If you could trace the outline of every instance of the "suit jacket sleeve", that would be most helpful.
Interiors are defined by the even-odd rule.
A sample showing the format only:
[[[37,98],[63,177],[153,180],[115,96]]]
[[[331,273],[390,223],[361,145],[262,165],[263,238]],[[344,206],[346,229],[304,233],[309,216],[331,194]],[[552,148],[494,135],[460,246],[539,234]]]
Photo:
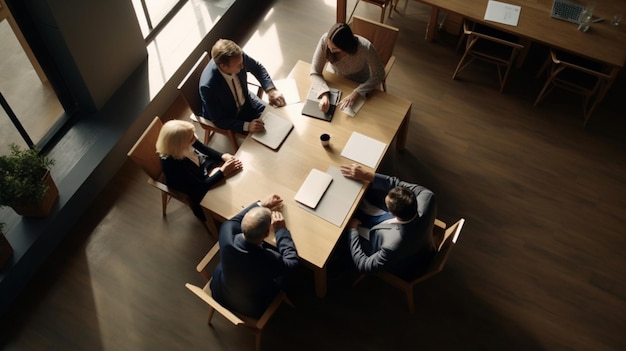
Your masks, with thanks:
[[[244,53],[243,52],[244,67],[245,71],[249,72],[258,80],[262,87],[264,91],[268,90],[275,87],[273,82],[268,72],[264,66],[260,62],[256,60]],[[247,79],[242,80],[242,87],[245,92],[247,92]],[[243,86],[245,83],[245,87]]]
[[[280,254],[282,263],[287,270],[293,270],[298,264],[298,256],[297,251],[289,230],[285,228],[281,228],[275,232],[275,236],[278,250]]]
[[[369,255],[362,249],[362,239],[359,235],[357,229],[352,228],[349,233],[350,235],[350,250],[353,261],[358,271],[366,273],[379,271],[384,269],[387,264],[393,259],[394,252],[392,248],[382,247]]]

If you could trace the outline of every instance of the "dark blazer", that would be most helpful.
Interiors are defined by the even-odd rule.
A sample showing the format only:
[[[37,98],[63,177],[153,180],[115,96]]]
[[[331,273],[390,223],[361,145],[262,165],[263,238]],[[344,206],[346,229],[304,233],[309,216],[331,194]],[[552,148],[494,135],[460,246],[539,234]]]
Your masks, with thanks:
[[[243,126],[244,122],[248,122],[260,116],[265,107],[262,101],[254,94],[249,91],[247,81],[247,72],[249,72],[258,80],[265,92],[274,87],[274,85],[269,74],[262,64],[247,55],[243,52],[243,68],[237,75],[239,78],[246,102],[239,113],[237,111],[237,105],[229,86],[230,82],[226,82],[212,58],[205,68],[201,76],[199,84],[199,89],[203,107],[203,116],[213,122],[219,127],[225,129],[230,129],[243,134]]]
[[[172,157],[161,158],[161,163],[168,187],[183,192],[189,196],[192,203],[192,209],[195,215],[202,220],[206,220],[204,214],[200,207],[200,202],[211,187],[224,178],[223,173],[219,170],[209,177],[208,172],[222,163],[222,158],[223,153],[219,152],[196,140],[192,147],[199,153],[206,156],[200,166],[196,165],[192,160],[185,158],[178,160]]]
[[[298,263],[297,252],[289,231],[285,227],[276,231],[275,236],[278,251],[266,243],[261,246],[249,242],[244,239],[241,228],[241,222],[246,212],[259,205],[255,203],[242,210],[239,214],[222,224],[219,234],[219,241],[221,262],[214,270],[210,286],[214,298],[219,302],[229,308],[252,317],[260,317],[280,290],[284,287],[283,283],[288,273],[296,267]]]
[[[432,234],[433,227],[436,214],[436,203],[434,195],[431,191],[422,186],[401,181],[397,178],[384,175],[376,174],[373,183],[368,191],[376,191],[384,198],[389,190],[397,186],[401,186],[409,189],[416,195],[418,208],[417,216],[411,221],[403,224],[397,223],[386,224],[382,223],[371,228],[369,232],[370,237],[369,241],[361,237],[356,229],[350,229],[350,249],[354,263],[360,272],[372,272],[384,270],[389,271],[406,279],[412,279],[423,273],[431,261],[436,251]]]

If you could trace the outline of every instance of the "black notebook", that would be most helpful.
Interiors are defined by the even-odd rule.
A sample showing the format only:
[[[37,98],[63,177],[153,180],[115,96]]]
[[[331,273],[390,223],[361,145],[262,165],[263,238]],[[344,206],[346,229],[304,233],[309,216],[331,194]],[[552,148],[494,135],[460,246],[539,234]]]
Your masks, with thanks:
[[[330,88],[330,105],[329,109],[327,113],[322,112],[319,108],[319,101],[317,97],[317,92],[312,86],[309,90],[307,97],[302,110],[302,114],[306,116],[320,119],[331,122],[335,109],[341,98],[341,90]]]

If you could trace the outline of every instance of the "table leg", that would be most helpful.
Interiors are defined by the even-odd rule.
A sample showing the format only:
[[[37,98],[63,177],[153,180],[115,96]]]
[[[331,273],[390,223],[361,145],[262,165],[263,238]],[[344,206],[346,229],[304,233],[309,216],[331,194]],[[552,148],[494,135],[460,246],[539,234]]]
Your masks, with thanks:
[[[316,296],[319,298],[323,298],[326,296],[327,290],[327,271],[326,267],[320,268],[315,266],[314,271],[315,286]]]
[[[519,43],[519,44],[524,45],[524,48],[520,50],[520,51],[516,59],[516,63],[515,67],[518,69],[521,69],[524,63],[526,57],[529,51],[532,44],[532,41],[528,39],[524,38],[520,38]]]
[[[429,20],[426,31],[425,38],[428,41],[433,41],[437,30],[438,19],[439,15],[439,8],[435,6],[433,6],[431,12]]]
[[[411,107],[410,105],[399,128],[398,133],[396,137],[396,150],[401,151],[405,150],[406,146],[406,142],[408,134],[408,131],[411,114]]]

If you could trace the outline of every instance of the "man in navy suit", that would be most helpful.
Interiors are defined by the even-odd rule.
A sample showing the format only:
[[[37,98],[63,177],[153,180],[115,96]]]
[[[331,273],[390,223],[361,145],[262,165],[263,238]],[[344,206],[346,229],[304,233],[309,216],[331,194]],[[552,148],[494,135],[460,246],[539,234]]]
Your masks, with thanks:
[[[342,166],[341,170],[343,175],[348,178],[370,182],[371,184],[356,212],[347,225],[349,229],[349,246],[353,261],[359,271],[364,273],[380,271],[389,271],[407,280],[411,280],[422,274],[430,264],[436,252],[432,234],[436,212],[436,204],[433,192],[422,186],[402,181],[395,177],[364,171],[357,163],[350,166]]]
[[[251,73],[258,81],[269,98],[269,103],[273,106],[280,107],[285,105],[285,100],[282,94],[276,89],[270,76],[262,64],[244,53],[238,45],[230,40],[220,39],[213,46],[211,52],[212,58],[202,73],[199,84],[199,90],[203,107],[203,116],[216,124],[219,128],[232,130],[239,133],[264,131],[263,121],[259,118],[266,105],[254,94],[248,90],[247,72]]]
[[[282,199],[277,195],[272,195],[266,199],[250,205],[234,217],[223,223],[220,228],[219,239],[221,263],[214,270],[210,286],[212,294],[216,301],[235,311],[257,318],[261,316],[280,290],[285,287],[285,281],[288,275],[298,264],[297,252],[289,231],[285,226],[284,218],[279,210],[282,205]],[[276,249],[263,241],[272,229],[275,233]]]

